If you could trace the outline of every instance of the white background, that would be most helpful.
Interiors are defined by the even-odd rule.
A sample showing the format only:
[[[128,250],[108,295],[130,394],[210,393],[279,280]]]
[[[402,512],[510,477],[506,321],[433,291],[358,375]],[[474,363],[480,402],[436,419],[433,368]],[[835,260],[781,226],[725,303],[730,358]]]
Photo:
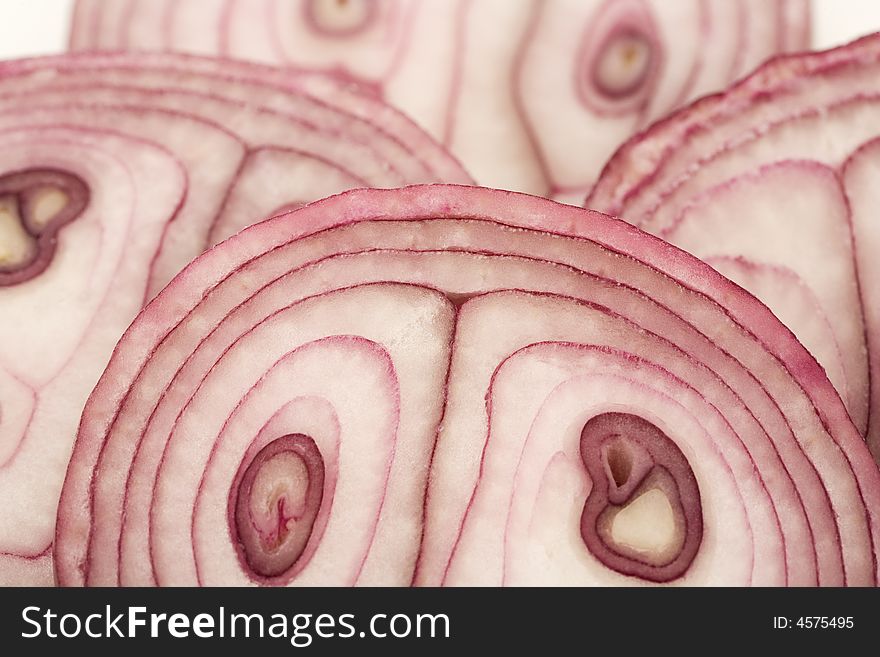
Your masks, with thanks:
[[[59,52],[65,49],[70,16],[73,0],[0,0],[0,59],[21,56]],[[844,43],[864,34],[880,30],[880,0],[813,0],[813,25],[814,43],[817,48],[824,48]],[[119,0],[104,0],[110,2]]]

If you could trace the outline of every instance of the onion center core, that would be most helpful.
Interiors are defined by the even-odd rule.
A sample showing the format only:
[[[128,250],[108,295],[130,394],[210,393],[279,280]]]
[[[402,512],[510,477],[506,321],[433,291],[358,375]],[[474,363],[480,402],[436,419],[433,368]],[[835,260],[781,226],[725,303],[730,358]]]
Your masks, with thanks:
[[[18,199],[13,196],[0,197],[0,267],[9,270],[22,266],[32,261],[36,250],[36,240],[25,228],[19,209]]]
[[[681,547],[676,535],[675,511],[664,492],[656,487],[643,493],[615,514],[610,524],[610,537],[614,543],[649,556],[662,555]]]
[[[702,539],[702,513],[698,485],[685,456],[674,442],[654,425],[640,417],[621,413],[607,413],[592,418],[585,424],[581,437],[581,455],[593,483],[581,517],[581,535],[588,550],[606,566],[622,573],[653,581],[668,581],[684,574],[695,557]]]
[[[364,29],[373,21],[376,11],[376,2],[372,0],[309,0],[305,6],[307,23],[324,36],[338,37],[351,35]]]
[[[78,176],[57,170],[27,170],[0,175],[0,286],[22,283],[43,272],[50,265],[54,252],[57,232],[65,225],[80,216],[88,203],[89,195],[87,186]]]
[[[231,530],[236,539],[241,560],[255,578],[277,578],[292,574],[308,544],[323,499],[324,463],[319,450],[311,438],[301,434],[290,434],[277,439],[260,449],[246,467],[230,497],[232,504],[230,511]]]
[[[619,31],[608,38],[595,61],[592,70],[592,79],[595,86],[602,94],[615,99],[634,94],[640,89],[647,78],[652,65],[653,51],[651,41],[638,31],[628,29]]]

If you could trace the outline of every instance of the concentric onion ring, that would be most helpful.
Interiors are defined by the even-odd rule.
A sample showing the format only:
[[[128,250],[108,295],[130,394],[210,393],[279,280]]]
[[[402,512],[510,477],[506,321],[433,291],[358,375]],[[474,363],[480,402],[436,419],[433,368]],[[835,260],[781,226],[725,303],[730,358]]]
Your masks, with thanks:
[[[877,342],[880,323],[873,282],[880,239],[876,218],[880,201],[876,196],[878,122],[880,118],[880,35],[874,34],[832,51],[785,56],[770,62],[722,94],[701,100],[667,118],[619,149],[586,202],[587,206],[619,215],[702,258],[762,299],[794,332],[825,368],[875,455],[880,461],[880,387],[875,384],[880,358]]]
[[[126,3],[78,0],[71,36],[72,50],[116,49],[180,51],[342,71],[372,88],[449,147],[481,184],[578,201],[598,177],[605,159],[630,135],[685,101],[722,88],[777,52],[805,49],[809,43],[809,6],[806,0],[380,0],[130,0]]]
[[[197,259],[147,307],[126,333],[87,405],[62,497],[54,551],[61,584],[628,584],[664,581],[687,584],[862,585],[876,583],[880,474],[836,392],[816,362],[762,304],[696,259],[621,222],[596,213],[508,192],[453,186],[424,186],[392,191],[360,190],[315,203],[246,230]],[[240,531],[227,521],[230,501],[242,494],[239,474],[267,444],[290,434],[311,437],[325,465],[324,490],[306,551],[281,581],[259,580],[239,556]],[[595,499],[617,506],[590,530]],[[598,475],[592,432],[599,427],[606,468]],[[624,462],[606,449],[627,447]]]
[[[189,261],[211,245],[283,206],[298,205],[356,186],[396,186],[413,182],[470,181],[456,161],[417,127],[394,110],[340,76],[173,55],[94,54],[0,63],[0,314],[4,319],[0,343],[0,492],[8,502],[0,513],[0,584],[47,584],[52,582],[51,546],[58,497],[81,410],[120,335],[143,305]]]

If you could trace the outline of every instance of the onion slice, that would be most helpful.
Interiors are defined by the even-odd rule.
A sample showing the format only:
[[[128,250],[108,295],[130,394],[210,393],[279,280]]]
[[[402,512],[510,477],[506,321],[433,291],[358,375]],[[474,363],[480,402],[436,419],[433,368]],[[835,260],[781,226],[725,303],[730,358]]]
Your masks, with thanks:
[[[51,547],[58,497],[80,414],[118,338],[142,306],[190,260],[212,244],[267,215],[357,186],[395,186],[417,182],[471,180],[449,154],[401,114],[339,76],[175,55],[102,54],[22,60],[0,64],[0,313],[5,318],[0,345],[0,492],[8,502],[0,513],[0,583],[43,584],[52,582]]]
[[[253,226],[197,258],[148,305],[125,334],[86,406],[60,504],[54,550],[58,580],[62,585],[491,584],[684,584],[863,585],[876,584],[880,474],[835,390],[817,363],[766,307],[701,261],[618,220],[543,199],[487,189],[438,185],[345,193]],[[253,532],[241,530],[241,513],[253,515]]]
[[[880,388],[874,380],[880,360],[877,333],[880,328],[871,284],[880,234],[875,223],[878,206],[873,180],[877,175],[877,149],[871,145],[880,137],[880,35],[873,35],[834,50],[782,57],[769,63],[722,94],[702,100],[668,117],[622,147],[610,162],[585,205],[623,217],[705,259],[762,299],[817,357],[843,397],[856,424],[865,435],[876,458],[880,459]]]
[[[685,101],[723,87],[777,52],[805,49],[809,43],[809,3],[805,0],[548,0],[537,1],[479,0],[137,0],[112,3],[97,0],[77,0],[70,45],[73,50],[118,49],[180,51],[342,71],[368,85],[415,120],[456,154],[482,184],[578,202],[598,176],[603,161],[630,135]]]

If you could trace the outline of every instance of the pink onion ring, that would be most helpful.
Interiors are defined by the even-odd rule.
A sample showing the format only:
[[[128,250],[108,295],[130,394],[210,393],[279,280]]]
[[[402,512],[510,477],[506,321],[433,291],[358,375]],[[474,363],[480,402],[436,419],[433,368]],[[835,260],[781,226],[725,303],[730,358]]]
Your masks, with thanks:
[[[87,405],[62,495],[55,547],[58,580],[64,585],[445,584],[639,584],[875,585],[876,581],[880,474],[837,393],[816,361],[764,305],[697,259],[622,222],[597,213],[509,192],[438,185],[348,192],[255,225],[199,257],[150,303],[125,334]],[[311,437],[328,471],[317,517],[327,521],[307,562],[281,581],[259,580],[241,560],[236,524],[227,522],[229,502],[242,494],[240,472],[265,445],[291,434]],[[288,490],[304,490],[296,466]],[[274,422],[292,403],[299,409]]]
[[[168,50],[342,71],[401,109],[455,154],[481,184],[573,201],[580,200],[600,174],[602,164],[626,138],[685,102],[724,87],[776,53],[809,47],[809,3],[804,0],[526,0],[500,2],[493,0],[134,0],[123,2],[77,0],[70,42],[72,50]]]
[[[8,501],[0,515],[0,583],[47,584],[52,582],[51,548],[58,497],[83,404],[126,326],[140,310],[184,265],[208,247],[275,211],[360,186],[390,187],[419,182],[471,180],[452,156],[401,114],[342,76],[177,55],[122,54],[71,55],[0,63],[0,315],[16,319],[3,324],[0,352],[0,492]]]

